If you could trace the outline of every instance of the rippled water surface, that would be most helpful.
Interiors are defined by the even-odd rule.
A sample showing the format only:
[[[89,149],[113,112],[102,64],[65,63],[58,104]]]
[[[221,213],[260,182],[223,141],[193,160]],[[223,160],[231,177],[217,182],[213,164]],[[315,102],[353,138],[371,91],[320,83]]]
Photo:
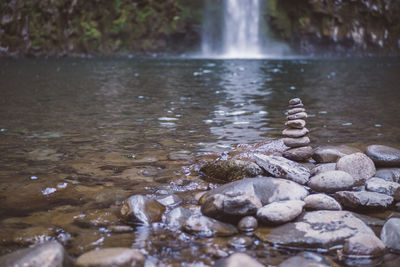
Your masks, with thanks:
[[[348,144],[361,148],[371,144],[383,144],[400,147],[400,62],[396,59],[344,59],[240,60],[173,59],[89,59],[9,60],[1,59],[0,64],[0,254],[44,240],[57,238],[64,244],[72,256],[97,247],[133,246],[165,263],[199,262],[212,263],[213,259],[201,248],[214,247],[228,253],[239,249],[227,248],[225,239],[196,239],[188,235],[162,230],[163,226],[139,227],[132,233],[111,233],[105,226],[119,223],[117,215],[122,201],[134,193],[161,194],[176,192],[182,196],[187,204],[194,204],[193,193],[209,188],[208,184],[190,175],[187,167],[202,153],[227,151],[235,144],[281,137],[288,100],[294,97],[301,97],[309,114],[308,125],[313,146],[328,144]],[[250,250],[256,254],[263,253],[262,262],[270,264],[278,264],[285,254],[257,241]]]

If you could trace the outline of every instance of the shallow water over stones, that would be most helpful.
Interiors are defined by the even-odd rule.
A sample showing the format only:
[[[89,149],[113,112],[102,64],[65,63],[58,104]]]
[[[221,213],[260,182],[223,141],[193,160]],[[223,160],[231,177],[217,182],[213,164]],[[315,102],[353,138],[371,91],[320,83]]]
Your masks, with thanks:
[[[175,194],[182,199],[182,208],[191,211],[189,215],[198,214],[192,205],[197,203],[194,197],[196,193],[215,188],[215,184],[201,180],[193,171],[198,167],[195,160],[198,156],[213,157],[213,153],[231,150],[234,144],[243,143],[242,152],[250,143],[281,137],[288,99],[298,95],[307,106],[311,145],[347,144],[362,150],[369,144],[382,144],[399,147],[398,133],[400,129],[396,115],[400,113],[399,106],[391,100],[400,98],[398,91],[400,64],[392,60],[319,60],[315,59],[226,61],[171,59],[117,59],[1,60],[0,87],[2,94],[0,104],[0,255],[41,241],[59,240],[71,256],[76,257],[92,249],[112,247],[132,247],[141,251],[154,263],[189,265],[195,263],[212,265],[217,259],[244,249],[229,245],[229,237],[199,238],[176,229],[189,217],[185,212],[180,218],[174,205],[166,207],[165,216],[171,214],[171,226],[165,218],[148,226],[133,224],[127,225],[121,221],[120,212],[123,201],[136,193],[155,200]],[[245,252],[264,264],[276,265],[295,254],[291,250],[275,248],[253,237],[254,242]],[[371,215],[385,219],[399,214],[391,211]],[[231,157],[240,160],[253,155],[239,152]],[[396,256],[388,254],[388,260],[396,262]],[[275,148],[279,150],[284,146],[277,143]],[[360,77],[355,84],[354,77]],[[192,75],[200,71],[201,75]]]

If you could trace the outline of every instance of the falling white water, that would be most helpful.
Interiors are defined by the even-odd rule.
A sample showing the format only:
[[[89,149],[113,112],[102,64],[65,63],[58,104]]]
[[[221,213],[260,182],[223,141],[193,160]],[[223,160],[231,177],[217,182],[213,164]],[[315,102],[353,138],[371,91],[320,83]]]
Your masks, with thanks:
[[[260,10],[260,0],[225,0],[224,5],[224,22],[222,56],[232,58],[256,58],[262,56],[261,51],[259,16]]]

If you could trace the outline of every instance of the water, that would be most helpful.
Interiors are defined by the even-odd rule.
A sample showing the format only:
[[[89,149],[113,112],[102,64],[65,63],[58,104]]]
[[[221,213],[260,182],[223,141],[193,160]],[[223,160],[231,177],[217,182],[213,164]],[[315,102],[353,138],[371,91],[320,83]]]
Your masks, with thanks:
[[[227,246],[228,238],[197,239],[189,235],[165,230],[161,225],[153,227],[139,227],[128,233],[112,233],[105,227],[111,223],[120,224],[118,217],[121,202],[132,194],[138,193],[156,195],[175,192],[182,197],[187,205],[195,203],[193,196],[196,192],[207,189],[209,185],[190,174],[187,167],[198,157],[208,153],[226,151],[238,143],[246,143],[281,137],[288,99],[301,96],[309,114],[308,125],[313,146],[329,144],[349,144],[362,149],[369,144],[382,144],[400,147],[400,92],[397,87],[400,82],[400,62],[396,59],[319,59],[263,60],[147,59],[110,59],[6,60],[0,61],[0,254],[6,253],[42,240],[57,239],[62,242],[70,254],[76,256],[98,247],[131,246],[151,255],[153,260],[171,264],[201,262],[210,264],[216,259],[205,252],[210,247],[229,253],[241,250]],[[255,240],[255,244],[246,251],[266,264],[278,264],[292,252],[274,248]]]

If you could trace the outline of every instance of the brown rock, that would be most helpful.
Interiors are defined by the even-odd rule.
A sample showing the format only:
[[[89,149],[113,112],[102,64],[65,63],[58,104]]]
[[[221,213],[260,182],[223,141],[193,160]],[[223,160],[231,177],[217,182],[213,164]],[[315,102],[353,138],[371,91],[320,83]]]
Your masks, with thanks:
[[[288,111],[288,115],[297,114],[295,113],[305,112],[305,109],[303,108],[292,108],[294,109],[289,109]]]
[[[305,120],[299,119],[295,120],[291,120],[286,122],[285,125],[286,126],[290,127],[291,128],[300,129],[304,128],[306,124]]]
[[[297,113],[292,115],[288,115],[287,118],[288,120],[292,120],[301,119],[307,118],[307,113],[303,112],[299,112],[301,113]]]
[[[346,257],[369,257],[371,258],[383,256],[385,252],[385,245],[379,238],[374,235],[368,234],[358,234],[346,240],[344,245],[343,252]]]
[[[293,148],[307,146],[310,142],[310,141],[309,137],[305,136],[304,137],[298,138],[284,138],[284,144],[289,147]]]
[[[284,152],[283,155],[286,158],[292,160],[299,161],[303,161],[311,157],[313,153],[313,150],[311,146],[305,146],[307,147],[303,147],[293,148]]]
[[[145,258],[141,253],[133,249],[127,248],[104,248],[106,249],[94,250],[86,253],[77,258],[76,265],[79,267],[106,267],[110,266],[117,267],[123,267],[128,266],[130,267],[143,266]]]
[[[300,129],[287,129],[283,130],[282,134],[286,137],[297,138],[304,136],[309,133],[309,130],[307,128],[304,128]]]

